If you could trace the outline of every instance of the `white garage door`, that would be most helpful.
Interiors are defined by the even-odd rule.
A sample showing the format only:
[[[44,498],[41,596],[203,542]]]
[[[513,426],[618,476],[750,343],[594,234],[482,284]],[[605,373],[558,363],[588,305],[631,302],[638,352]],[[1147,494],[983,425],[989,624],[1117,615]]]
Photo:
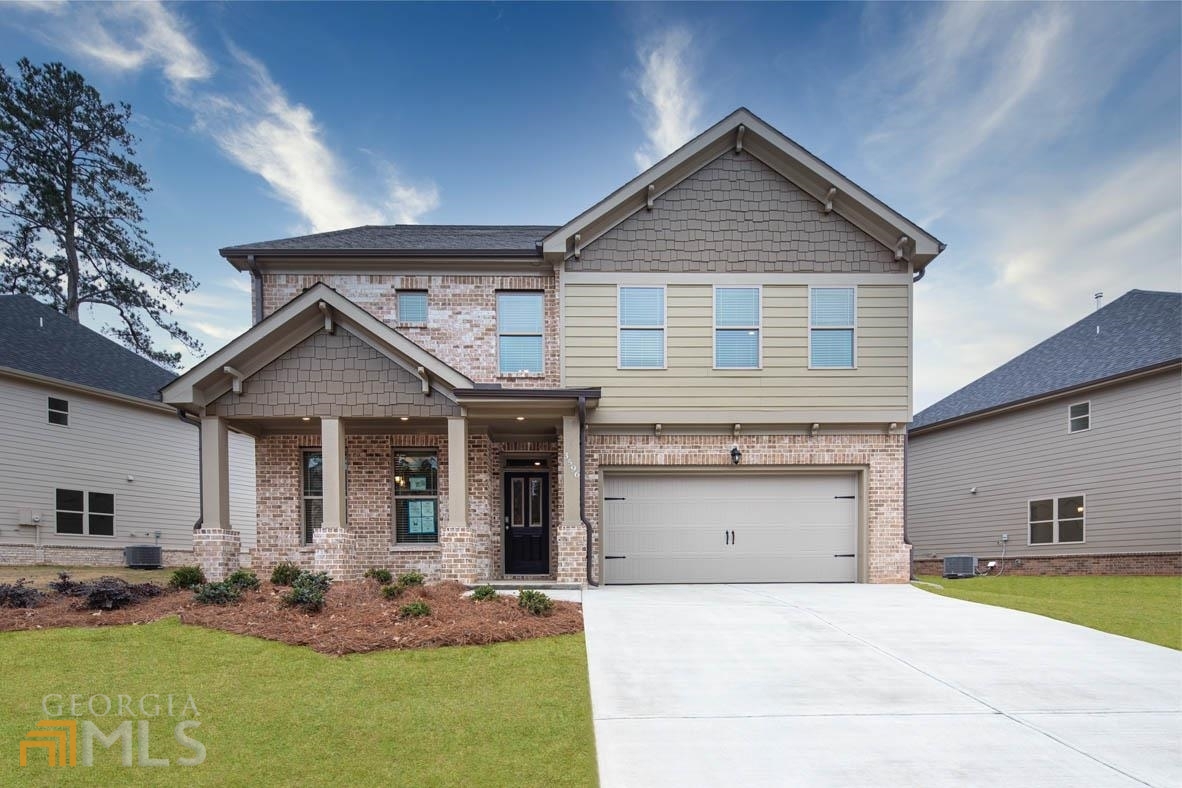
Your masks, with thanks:
[[[857,575],[857,520],[856,475],[852,473],[818,475],[668,474],[629,474],[604,475],[604,578],[607,583],[785,582],[854,582]]]

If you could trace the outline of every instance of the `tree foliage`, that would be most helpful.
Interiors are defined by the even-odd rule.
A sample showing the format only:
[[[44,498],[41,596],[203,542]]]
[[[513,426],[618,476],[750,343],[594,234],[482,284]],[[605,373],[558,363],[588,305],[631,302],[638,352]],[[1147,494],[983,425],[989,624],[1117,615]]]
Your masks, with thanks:
[[[181,356],[155,346],[148,320],[196,353],[201,345],[168,314],[180,304],[179,297],[198,286],[193,277],[160,259],[143,228],[144,218],[140,200],[150,189],[148,175],[134,159],[137,139],[128,129],[132,111],[128,104],[104,104],[99,93],[78,73],[56,62],[38,68],[22,58],[16,78],[0,67],[0,255],[0,291],[29,294],[52,303],[55,308],[77,321],[81,304],[108,306],[118,315],[118,323],[103,330],[130,348],[156,362],[175,367]]]

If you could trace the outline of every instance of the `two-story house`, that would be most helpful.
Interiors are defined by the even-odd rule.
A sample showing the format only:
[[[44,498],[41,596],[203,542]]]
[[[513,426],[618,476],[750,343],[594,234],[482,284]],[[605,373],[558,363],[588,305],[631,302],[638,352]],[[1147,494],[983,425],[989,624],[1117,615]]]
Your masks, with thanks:
[[[912,284],[943,248],[939,241],[745,109],[740,109],[563,226],[373,226],[224,248],[221,255],[253,277],[254,326],[164,389],[165,401],[201,419],[205,517],[194,546],[214,577],[233,566],[239,542],[228,508],[227,433],[239,429],[257,439],[257,566],[290,560],[349,579],[374,566],[466,581],[538,577],[564,582],[907,581],[910,555],[903,528],[903,433],[911,415]]]

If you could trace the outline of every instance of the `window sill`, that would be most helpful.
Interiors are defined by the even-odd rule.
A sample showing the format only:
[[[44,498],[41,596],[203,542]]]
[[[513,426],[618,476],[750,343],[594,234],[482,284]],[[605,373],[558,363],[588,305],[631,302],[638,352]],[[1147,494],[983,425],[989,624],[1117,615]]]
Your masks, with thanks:
[[[434,543],[417,543],[397,544],[389,546],[389,551],[393,553],[412,552],[437,552],[441,551],[441,545],[438,542]]]
[[[411,322],[396,322],[394,325],[395,328],[417,328],[421,329],[429,327],[427,323]]]

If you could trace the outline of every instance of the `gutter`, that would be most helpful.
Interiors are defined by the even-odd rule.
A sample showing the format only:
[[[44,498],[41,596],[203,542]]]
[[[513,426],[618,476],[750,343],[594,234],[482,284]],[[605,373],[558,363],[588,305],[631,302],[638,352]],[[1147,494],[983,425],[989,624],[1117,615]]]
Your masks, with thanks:
[[[252,298],[253,320],[254,325],[260,323],[263,318],[264,288],[262,276],[254,254],[248,254],[246,258],[248,267],[253,281],[256,287],[257,298]]]
[[[193,527],[194,531],[201,530],[203,525],[203,488],[202,447],[202,432],[200,428],[200,422],[194,419],[181,408],[177,408],[176,412],[179,420],[183,422],[197,427],[198,431],[198,469],[199,491],[199,516]]]
[[[579,507],[580,519],[585,528],[586,538],[586,583],[592,587],[598,587],[599,583],[593,579],[593,528],[586,515],[585,455],[586,451],[586,395],[580,394],[578,400],[579,426],[579,452],[580,456],[579,473]]]

